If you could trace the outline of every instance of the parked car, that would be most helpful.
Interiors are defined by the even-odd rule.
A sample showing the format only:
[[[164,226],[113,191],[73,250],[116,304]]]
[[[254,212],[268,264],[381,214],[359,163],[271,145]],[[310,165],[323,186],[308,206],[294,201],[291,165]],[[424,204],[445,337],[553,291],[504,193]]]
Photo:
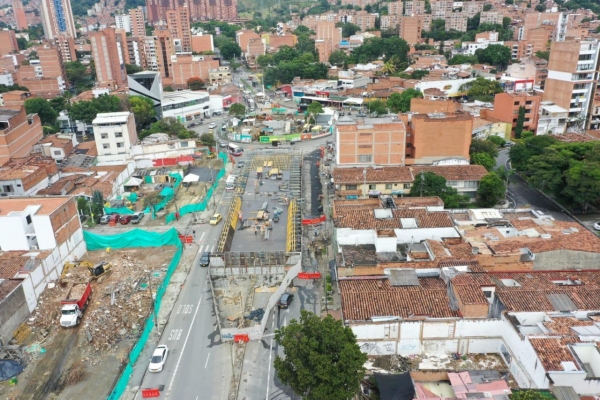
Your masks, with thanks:
[[[222,219],[222,218],[221,214],[217,213],[215,213],[210,219],[209,224],[212,225],[217,225]]]
[[[127,225],[132,220],[133,216],[131,215],[122,215],[119,220],[119,222],[123,225]]]
[[[139,224],[140,222],[143,218],[144,217],[144,213],[142,212],[140,212],[133,215],[132,220],[131,219],[132,224]]]
[[[502,146],[505,147],[511,147],[515,145],[515,143],[513,142],[507,142]]]
[[[216,128],[217,124],[213,122],[214,123],[210,123],[209,126],[209,128],[214,129],[212,128]]]
[[[368,115],[364,114],[366,113],[360,112],[356,115],[359,117],[365,117]],[[349,114],[350,116],[350,113]]]
[[[219,141],[218,143],[220,148],[224,148],[228,146],[228,143],[227,142]]]
[[[112,216],[108,214],[104,214],[100,219],[100,224],[108,224],[111,217]]]
[[[282,308],[287,309],[293,300],[294,296],[293,294],[289,293],[283,293],[280,298],[277,304],[278,308]]]
[[[243,161],[239,161],[237,164],[237,168],[243,168],[245,164],[245,162]]]
[[[596,222],[593,226],[595,230],[600,231],[600,221]]]
[[[158,345],[154,351],[152,357],[150,361],[149,370],[151,372],[159,372],[163,370],[166,361],[169,353],[169,348],[165,345]]]
[[[118,214],[111,214],[108,222],[111,223],[117,223],[119,221],[120,217]]]
[[[203,267],[208,267],[210,264],[210,252],[203,252],[200,259],[200,266]]]
[[[172,188],[173,186],[173,184],[169,182],[165,182],[167,183],[160,183],[155,186],[154,190],[158,191],[162,191],[165,187],[169,187]]]

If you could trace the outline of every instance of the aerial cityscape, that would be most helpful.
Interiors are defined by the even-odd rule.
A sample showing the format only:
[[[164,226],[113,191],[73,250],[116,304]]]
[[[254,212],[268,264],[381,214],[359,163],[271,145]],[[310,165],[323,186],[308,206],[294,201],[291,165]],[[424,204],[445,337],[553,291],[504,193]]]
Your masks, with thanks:
[[[596,400],[600,398],[600,2],[592,0],[327,0],[311,1],[247,0],[174,1],[158,0],[0,0],[0,397],[7,400],[138,399],[202,400]]]

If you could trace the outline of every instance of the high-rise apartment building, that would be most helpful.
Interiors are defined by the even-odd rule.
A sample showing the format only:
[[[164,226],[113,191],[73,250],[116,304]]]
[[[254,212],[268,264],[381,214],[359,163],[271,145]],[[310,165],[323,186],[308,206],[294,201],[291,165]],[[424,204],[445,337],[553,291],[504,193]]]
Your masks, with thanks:
[[[568,127],[579,129],[589,128],[597,82],[596,72],[598,68],[600,45],[599,41],[583,40],[570,40],[561,42],[552,42],[548,67],[548,76],[545,82],[543,97],[543,101],[550,101],[569,111],[568,118]]]
[[[45,37],[49,40],[53,39],[58,35],[62,34],[73,37],[76,37],[76,30],[70,0],[41,0],[41,11],[42,23]]]
[[[115,25],[117,29],[121,29],[128,33],[132,32],[131,31],[131,22],[130,15],[124,15],[126,14],[122,15],[115,15]]]
[[[18,52],[18,44],[16,38],[15,32],[11,30],[5,29],[0,31],[0,56],[3,56],[17,52]]]
[[[163,83],[168,85],[172,83],[172,67],[171,56],[175,54],[172,43],[172,38],[169,30],[165,28],[154,29],[154,43],[156,66],[157,70],[161,73]]]
[[[135,8],[129,10],[129,14],[131,25],[131,32],[133,37],[143,38],[146,34],[145,25],[144,11],[142,6]]]
[[[319,53],[319,60],[322,62],[327,62],[331,53],[340,47],[339,46],[342,39],[341,28],[336,27],[336,23],[327,21],[318,21],[316,27],[316,31],[317,49]]]
[[[167,21],[167,12],[170,10],[176,10],[183,7],[188,8],[191,21],[204,20],[218,20],[229,21],[237,19],[237,0],[193,0],[195,1],[185,0],[178,2],[171,0],[146,0],[147,16],[149,23],[153,24],[160,21]]]
[[[76,61],[77,59],[75,48],[74,38],[69,36],[63,35],[58,35],[56,38],[56,43],[58,47],[62,61],[63,62],[69,62]]]
[[[21,0],[14,0],[12,3],[12,7],[13,13],[15,20],[15,25],[17,30],[24,30],[28,28],[28,25],[25,11]]]
[[[116,32],[114,28],[106,28],[103,30],[90,34],[90,39],[96,72],[97,80],[100,86],[110,88],[115,88],[122,84],[126,83],[126,75],[124,61],[122,54],[121,43],[118,41]]]
[[[49,99],[58,96],[66,90],[66,84],[61,56],[59,50],[56,46],[46,46],[37,48],[38,60],[30,60],[30,65],[21,65],[15,74],[16,80],[19,85],[27,87],[31,94]]]
[[[127,37],[127,47],[126,51],[127,53],[128,64],[136,65],[140,67],[145,70],[148,66],[146,57],[145,52],[145,44],[144,37]]]
[[[192,42],[190,26],[190,18],[189,9],[186,7],[180,7],[173,10],[168,10],[166,14],[167,18],[167,26],[170,32],[173,43],[173,46],[175,53],[190,53],[192,50]]]
[[[415,0],[413,1],[406,1],[404,7],[404,14],[405,16],[409,16],[425,14],[426,11],[425,6],[425,1],[423,0]],[[399,14],[403,13],[401,12],[402,8],[400,8],[400,12],[397,13]],[[402,5],[404,3],[400,2],[398,2]]]
[[[11,157],[23,157],[29,154],[34,146],[43,136],[42,125],[38,114],[27,115],[24,107],[17,107],[13,109],[4,108],[0,110],[0,165],[7,163]]]

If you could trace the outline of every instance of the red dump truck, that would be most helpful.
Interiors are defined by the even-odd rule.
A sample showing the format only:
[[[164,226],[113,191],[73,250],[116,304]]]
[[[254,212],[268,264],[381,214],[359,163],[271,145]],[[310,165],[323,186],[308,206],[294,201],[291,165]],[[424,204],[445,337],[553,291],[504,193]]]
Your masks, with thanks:
[[[92,288],[90,283],[85,284],[75,284],[72,286],[67,294],[67,298],[61,301],[62,306],[60,322],[60,325],[64,327],[72,327],[78,325],[89,302],[92,292]]]

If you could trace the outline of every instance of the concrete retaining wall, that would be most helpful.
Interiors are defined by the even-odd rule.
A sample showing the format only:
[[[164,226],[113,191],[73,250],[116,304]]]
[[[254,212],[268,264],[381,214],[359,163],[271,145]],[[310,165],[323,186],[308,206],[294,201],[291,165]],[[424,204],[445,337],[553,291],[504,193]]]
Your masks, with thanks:
[[[22,284],[20,284],[0,302],[0,339],[6,345],[11,338],[14,332],[27,318],[30,314],[25,295]]]

